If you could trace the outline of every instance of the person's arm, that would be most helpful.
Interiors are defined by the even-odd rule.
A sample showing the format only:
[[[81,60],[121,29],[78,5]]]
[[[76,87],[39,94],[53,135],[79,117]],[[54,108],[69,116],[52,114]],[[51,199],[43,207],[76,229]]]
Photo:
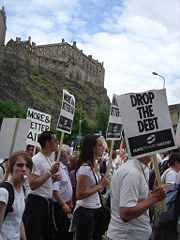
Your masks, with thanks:
[[[59,191],[54,190],[53,192],[53,196],[56,200],[61,206],[62,207],[64,212],[66,213],[70,213],[71,211],[71,209],[68,205],[64,200],[59,192]]]
[[[105,187],[107,187],[109,183],[110,177],[105,175],[98,184],[91,188],[88,187],[89,176],[85,175],[79,175],[77,183],[76,191],[76,195],[78,199],[82,199],[86,198],[99,191]]]
[[[31,174],[29,178],[29,185],[32,191],[33,190],[34,190],[38,188],[46,182],[52,175],[50,171],[47,171],[47,172],[39,176],[34,174]]]
[[[166,195],[165,191],[164,186],[162,187],[158,187],[151,195],[151,196],[146,199],[142,201],[137,203],[137,205],[133,207],[120,207],[120,218],[123,220],[121,221],[127,222],[133,219],[138,217],[144,213],[147,210],[155,203],[164,199]]]
[[[9,194],[8,190],[4,188],[0,188],[0,198],[1,196],[0,203],[0,228],[1,228],[3,223],[5,214],[8,201],[9,195]]]
[[[49,170],[43,174],[39,176],[40,175],[31,174],[29,178],[29,184],[31,189],[34,190],[38,188],[46,182],[49,178],[53,176],[53,174],[57,173],[57,172],[59,168],[59,162],[57,162],[54,164],[53,165],[50,170]]]
[[[0,229],[1,229],[4,219],[4,217],[6,209],[6,204],[2,202],[0,202]]]
[[[20,229],[20,240],[26,240],[26,237],[25,230],[23,222],[21,222]]]

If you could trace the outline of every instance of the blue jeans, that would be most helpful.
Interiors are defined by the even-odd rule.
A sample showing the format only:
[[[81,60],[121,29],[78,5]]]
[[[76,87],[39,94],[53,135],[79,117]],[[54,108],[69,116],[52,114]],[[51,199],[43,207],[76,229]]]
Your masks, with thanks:
[[[95,209],[90,209],[82,207],[78,207],[75,212],[73,218],[74,218],[75,228],[75,240],[91,240],[91,239],[95,240],[99,240],[101,239],[101,235],[98,234],[98,231],[96,231],[95,222],[95,217],[97,210]]]

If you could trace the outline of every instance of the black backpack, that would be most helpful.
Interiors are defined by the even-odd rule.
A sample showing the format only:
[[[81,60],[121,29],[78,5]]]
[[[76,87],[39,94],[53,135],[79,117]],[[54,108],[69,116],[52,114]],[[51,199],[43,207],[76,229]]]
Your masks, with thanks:
[[[3,170],[3,174],[5,174],[5,169],[3,165],[1,163],[0,166],[2,169]]]
[[[12,184],[8,182],[3,182],[1,183],[0,184],[0,188],[4,188],[8,191],[9,195],[8,201],[5,213],[4,218],[5,219],[8,213],[9,212],[13,212],[13,207],[12,207],[14,200],[14,190]]]

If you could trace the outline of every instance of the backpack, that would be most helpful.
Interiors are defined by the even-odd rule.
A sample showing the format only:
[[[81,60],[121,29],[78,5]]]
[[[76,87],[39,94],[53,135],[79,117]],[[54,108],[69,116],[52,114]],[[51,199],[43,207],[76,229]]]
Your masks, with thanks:
[[[5,170],[4,166],[0,164],[1,169],[2,167],[3,173],[4,174],[5,174]]]
[[[0,183],[0,188],[4,188],[8,191],[9,195],[8,201],[4,217],[4,221],[6,217],[8,213],[9,212],[13,212],[13,207],[12,207],[14,200],[14,190],[12,184],[8,182],[4,182]]]
[[[163,212],[162,208],[160,208],[159,217],[159,223],[161,228],[163,228],[164,226],[165,229],[170,228],[176,228],[177,220],[176,222],[175,211],[175,206],[178,190],[178,186],[174,186],[174,188],[167,192],[165,202],[166,200],[167,208],[167,212]]]

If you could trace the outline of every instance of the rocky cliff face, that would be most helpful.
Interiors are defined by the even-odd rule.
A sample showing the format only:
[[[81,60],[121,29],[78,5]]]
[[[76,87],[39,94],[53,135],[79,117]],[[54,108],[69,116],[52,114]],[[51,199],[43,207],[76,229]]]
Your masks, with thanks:
[[[71,79],[67,79],[63,74],[58,74],[54,72],[38,68],[30,65],[30,61],[28,61],[28,56],[27,58],[23,58],[12,50],[7,50],[7,47],[0,47],[0,95],[1,99],[10,99],[17,103],[19,103],[23,105],[25,109],[29,108],[33,108],[37,110],[45,112],[52,115],[53,123],[57,122],[58,117],[61,106],[62,93],[62,89],[65,89],[75,96],[76,102],[76,107],[81,108],[86,111],[89,117],[93,119],[95,110],[99,107],[110,104],[106,89],[96,87],[91,83],[83,81],[76,82]]]

